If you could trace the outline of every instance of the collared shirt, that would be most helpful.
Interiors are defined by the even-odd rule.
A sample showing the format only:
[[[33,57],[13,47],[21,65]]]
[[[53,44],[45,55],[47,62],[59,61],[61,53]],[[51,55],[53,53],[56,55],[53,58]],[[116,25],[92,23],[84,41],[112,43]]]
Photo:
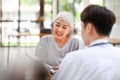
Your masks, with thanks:
[[[59,70],[57,72],[53,77],[52,80],[120,80],[120,61],[119,63],[120,59],[120,48],[114,47],[113,45],[109,44],[106,44],[102,45],[97,45],[92,47],[88,47],[85,49],[72,52],[65,57],[62,62],[60,66],[59,65]],[[95,45],[93,44],[103,43],[107,43],[108,41],[104,39],[99,39],[101,40],[97,40],[90,44],[90,46]]]
[[[91,43],[88,47],[98,46],[107,44],[111,44],[112,45],[111,43],[106,40],[106,38],[102,39],[99,39]]]

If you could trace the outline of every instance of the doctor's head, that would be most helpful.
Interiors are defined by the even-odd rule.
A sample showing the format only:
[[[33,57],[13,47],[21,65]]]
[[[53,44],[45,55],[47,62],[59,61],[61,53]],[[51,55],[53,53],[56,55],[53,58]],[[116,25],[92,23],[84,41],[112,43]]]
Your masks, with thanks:
[[[82,37],[85,44],[85,45],[89,45],[92,41],[99,39],[105,38],[105,37],[109,36],[113,26],[116,20],[114,13],[106,8],[101,6],[95,5],[90,5],[86,7],[81,14],[80,18],[81,18],[82,33]]]

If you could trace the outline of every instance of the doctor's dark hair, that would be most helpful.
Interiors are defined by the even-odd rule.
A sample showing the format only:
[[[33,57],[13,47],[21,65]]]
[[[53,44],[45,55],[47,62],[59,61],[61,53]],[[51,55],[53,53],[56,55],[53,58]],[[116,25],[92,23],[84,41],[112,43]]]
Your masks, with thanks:
[[[81,18],[80,16],[82,22],[83,22],[86,26],[88,22],[89,23],[93,24],[95,28],[97,33],[100,35],[105,35],[109,36],[112,29],[113,24],[116,22],[116,18],[113,12],[109,10],[105,7],[104,7],[97,5],[90,5],[86,7],[81,14]]]

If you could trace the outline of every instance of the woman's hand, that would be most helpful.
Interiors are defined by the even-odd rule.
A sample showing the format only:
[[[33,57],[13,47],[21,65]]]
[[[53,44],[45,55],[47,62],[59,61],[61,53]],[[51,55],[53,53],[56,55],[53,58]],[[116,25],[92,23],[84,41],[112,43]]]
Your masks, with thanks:
[[[59,67],[57,66],[52,66],[50,69],[50,73],[54,75],[57,71]]]

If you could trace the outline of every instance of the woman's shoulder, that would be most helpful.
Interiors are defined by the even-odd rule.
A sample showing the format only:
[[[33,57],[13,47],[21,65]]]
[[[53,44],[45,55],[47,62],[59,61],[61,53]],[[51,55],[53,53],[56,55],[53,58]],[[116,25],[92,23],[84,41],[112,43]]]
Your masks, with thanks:
[[[44,35],[46,36],[42,36],[40,39],[40,42],[45,43],[51,42],[52,38],[52,35]]]
[[[74,41],[81,41],[80,37],[76,36],[78,37],[74,36],[72,36],[71,40]]]
[[[77,44],[75,45],[80,45],[79,48],[82,49],[84,48],[84,43],[81,37],[82,36],[76,35],[72,37],[72,43]]]
[[[39,39],[43,40],[46,40],[52,38],[52,35],[45,35],[47,36],[43,36]]]
[[[47,42],[52,42],[50,40],[52,39],[49,39],[53,36],[50,35],[44,35],[46,36],[42,36],[39,41],[38,44],[39,45],[45,45],[49,43]]]

